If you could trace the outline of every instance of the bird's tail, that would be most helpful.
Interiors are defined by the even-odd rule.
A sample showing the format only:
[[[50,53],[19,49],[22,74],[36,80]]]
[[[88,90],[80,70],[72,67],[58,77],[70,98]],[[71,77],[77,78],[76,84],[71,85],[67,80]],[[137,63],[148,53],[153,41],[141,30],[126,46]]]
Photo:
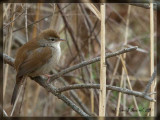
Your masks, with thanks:
[[[11,101],[11,105],[14,105],[16,99],[18,94],[19,89],[21,85],[22,84],[15,84],[12,96]]]

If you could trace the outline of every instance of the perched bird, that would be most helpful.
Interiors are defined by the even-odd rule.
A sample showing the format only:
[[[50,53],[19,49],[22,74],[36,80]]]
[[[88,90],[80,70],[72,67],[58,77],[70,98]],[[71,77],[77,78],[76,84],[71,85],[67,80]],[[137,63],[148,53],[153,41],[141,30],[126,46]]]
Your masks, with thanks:
[[[46,29],[48,30],[45,30],[36,37],[25,44],[18,49],[15,60],[15,68],[17,72],[16,79],[16,83],[13,92],[11,102],[12,106],[14,104],[17,96],[18,91],[20,87],[23,83],[25,78],[28,76],[33,77],[42,75],[46,75],[48,78],[49,81],[50,74],[49,76],[48,74],[55,66],[58,62],[60,58],[61,54],[60,42],[66,40],[60,39],[59,35],[55,31],[51,29]]]

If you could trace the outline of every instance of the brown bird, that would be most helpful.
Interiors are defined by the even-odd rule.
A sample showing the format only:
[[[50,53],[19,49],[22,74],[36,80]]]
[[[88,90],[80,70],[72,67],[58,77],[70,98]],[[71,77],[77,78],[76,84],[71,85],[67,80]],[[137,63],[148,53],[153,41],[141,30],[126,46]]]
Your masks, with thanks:
[[[25,44],[18,49],[15,60],[15,68],[17,72],[16,79],[16,83],[13,92],[11,102],[12,106],[14,104],[17,96],[18,91],[20,87],[23,83],[25,78],[28,76],[33,77],[41,75],[45,75],[48,77],[48,81],[50,76],[51,75],[47,75],[55,66],[58,62],[60,58],[61,54],[60,42],[65,40],[61,39],[60,39],[59,35],[53,30],[52,29],[48,29],[46,30],[45,30],[36,37]]]

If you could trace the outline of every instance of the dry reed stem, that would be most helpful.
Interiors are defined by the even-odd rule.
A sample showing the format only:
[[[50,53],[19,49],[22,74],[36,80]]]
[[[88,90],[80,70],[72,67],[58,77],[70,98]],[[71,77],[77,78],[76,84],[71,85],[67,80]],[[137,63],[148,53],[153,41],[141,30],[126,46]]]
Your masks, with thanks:
[[[121,97],[122,93],[120,92],[119,91],[118,97],[118,101],[116,109],[116,116],[119,116],[119,112],[120,108]],[[124,77],[125,76],[121,75],[120,87],[122,88]],[[123,74],[123,71],[122,72]]]
[[[21,85],[19,90],[18,93],[17,97],[13,106],[10,116],[12,117],[16,107],[18,100],[20,96],[21,90],[22,92],[23,85]]]
[[[37,83],[35,87],[35,92],[33,93],[35,97],[34,96],[32,111],[33,109],[33,113],[36,107],[38,98],[40,93],[40,88],[41,88]]]
[[[27,28],[28,24],[27,24],[27,10],[28,8],[27,8],[27,3],[24,6],[25,6],[25,34],[26,34],[26,40],[28,42],[28,27]],[[22,91],[22,89],[24,85],[21,86],[20,88],[15,102],[11,112],[11,117],[13,114],[14,113],[18,100]],[[22,101],[21,102],[22,102],[20,107],[20,110],[23,102],[23,98],[22,98]],[[25,78],[25,82],[28,78]],[[25,93],[25,90],[23,94]],[[22,97],[24,97],[24,95]],[[24,83],[23,83],[24,84]],[[26,85],[26,84],[25,84]]]
[[[26,87],[26,92],[25,96],[26,100],[25,98],[24,111],[24,116],[26,116],[28,112],[29,106],[29,96],[30,90],[29,92],[30,88],[29,89],[31,82],[30,80],[25,81],[27,82]]]
[[[25,5],[25,28],[26,40],[28,43],[28,28],[27,25],[28,27],[27,20],[27,2]]]
[[[129,24],[129,21],[131,8],[131,4],[130,6],[129,4],[127,14],[126,27],[125,34],[124,45],[128,44],[127,43],[128,35],[128,30],[129,26],[128,28]],[[121,97],[121,93],[119,93],[118,101],[118,105],[116,113],[116,116],[119,116],[119,108],[120,110],[119,106],[120,108]],[[122,74],[121,81],[125,82],[124,83],[124,86],[122,87],[126,88],[126,78],[124,78],[124,69],[122,65]],[[123,97],[123,109],[125,110],[126,108],[126,94],[124,94]],[[126,55],[127,54],[123,54],[124,62],[125,64]],[[123,115],[126,116],[126,112],[127,111],[123,111]],[[121,86],[123,83],[120,83]]]
[[[3,117],[8,117],[8,115],[4,109],[3,110]]]
[[[13,27],[14,23],[13,22],[10,26],[8,38],[9,36],[9,38],[5,40],[9,40],[6,42],[7,48],[5,48],[5,51],[7,51],[7,53],[10,57],[11,49],[12,41],[13,31]],[[9,66],[7,65],[6,64],[4,75],[4,79],[3,83],[4,81],[3,88],[3,99],[5,97],[6,87],[7,87],[8,73]],[[12,4],[12,9],[11,7],[12,12],[11,10],[11,17],[12,15],[15,11],[16,7],[16,4]],[[15,17],[15,13],[11,19],[11,22]]]
[[[128,74],[128,72],[123,59],[121,54],[120,57],[120,58],[125,72],[127,76],[127,79],[130,90],[133,90],[131,85],[130,80]],[[141,114],[139,110],[137,102],[135,96],[133,96],[134,103],[138,112],[138,115],[141,116]]]
[[[43,3],[37,3],[36,11],[35,20],[33,21],[38,21],[39,20],[40,12],[40,7],[41,7]],[[33,27],[33,33],[32,38],[36,37],[37,33],[37,28],[35,27]]]
[[[130,21],[129,17],[130,19],[131,5],[128,6],[127,16],[126,27],[125,34],[125,38],[124,45],[126,45],[128,40],[128,36],[129,24],[129,19]],[[126,110],[126,94],[123,94],[123,109]],[[123,54],[124,62],[124,64],[125,66],[126,54]],[[126,78],[124,78],[124,86],[122,87],[126,88]],[[121,75],[124,75],[124,70],[122,65],[122,72],[123,74]],[[123,114],[123,116],[126,116],[126,111],[124,111]],[[127,75],[128,77],[128,74]]]
[[[53,7],[53,12],[51,13],[53,13],[50,24],[50,28],[53,29],[54,27],[55,20],[54,22],[55,15],[54,17],[55,7],[56,7],[54,2],[53,4],[50,5]]]
[[[152,73],[154,72],[154,17],[153,4],[153,0],[150,4],[150,72],[152,77]],[[151,102],[150,103],[151,112],[150,114],[153,118],[155,115],[155,103]],[[154,90],[156,84],[156,80],[154,80],[151,86],[151,93],[155,91]],[[154,93],[153,95],[152,93],[151,98],[153,98],[154,100],[155,97]]]
[[[4,5],[6,4],[3,4],[3,10],[4,8],[3,17],[4,20],[5,16],[7,16],[8,12],[7,12],[11,5],[12,4],[8,4],[6,8]]]
[[[105,116],[105,107],[106,103],[105,105],[106,101],[106,71],[105,56],[105,3],[100,5],[101,13],[101,53],[100,68],[100,87],[99,102],[99,116]]]
[[[91,107],[91,113],[94,113],[94,90],[92,89],[91,88],[90,93]],[[90,78],[90,83],[93,84],[93,78],[94,80],[92,70],[92,63],[90,66],[90,76],[89,80]],[[89,46],[88,44],[89,48],[89,55],[91,58],[92,53],[91,46],[91,40],[90,38],[88,42]]]
[[[114,69],[112,77],[110,77],[108,76],[110,80],[111,78],[111,82],[110,85],[112,86],[114,82],[115,78],[113,76],[115,76],[117,72],[119,65],[120,61],[119,57],[116,62],[115,68]],[[108,102],[109,101],[109,97],[111,92],[111,90],[108,90],[106,97],[106,107]]]
[[[34,114],[34,111],[36,107],[37,103],[36,105],[40,91],[40,86],[37,84],[36,84],[34,93],[33,93],[35,97],[34,97],[32,109],[32,110]],[[38,3],[36,8],[36,12],[35,21],[39,21],[38,20],[40,16],[40,9],[43,4],[44,3]],[[33,29],[33,33],[32,38],[36,37],[37,35],[37,29],[35,26]],[[26,105],[27,107],[28,105],[28,101]],[[28,81],[29,83],[30,86],[30,82],[32,81]],[[28,85],[28,89],[29,87]],[[29,91],[28,90],[28,92],[29,92]]]
[[[100,21],[101,19],[101,14],[97,9],[92,3],[84,3],[96,16]]]

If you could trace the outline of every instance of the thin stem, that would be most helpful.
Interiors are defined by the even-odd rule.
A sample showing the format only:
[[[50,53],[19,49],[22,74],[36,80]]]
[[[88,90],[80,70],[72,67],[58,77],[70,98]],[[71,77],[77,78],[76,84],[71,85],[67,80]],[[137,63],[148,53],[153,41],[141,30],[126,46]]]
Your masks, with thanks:
[[[152,73],[154,72],[154,16],[153,5],[153,1],[151,1],[150,6],[150,72],[152,77]],[[150,103],[151,112],[150,112],[152,117],[156,116],[155,115],[155,103],[150,102],[152,103]],[[156,85],[156,81],[154,81],[154,82],[151,86],[151,93],[154,92],[154,86]],[[151,96],[154,100],[155,96],[153,93]]]
[[[105,111],[106,95],[106,70],[105,55],[105,3],[103,3],[103,5],[102,3],[100,7],[101,11],[101,52],[100,67],[100,87],[99,102],[99,116],[105,116]]]

